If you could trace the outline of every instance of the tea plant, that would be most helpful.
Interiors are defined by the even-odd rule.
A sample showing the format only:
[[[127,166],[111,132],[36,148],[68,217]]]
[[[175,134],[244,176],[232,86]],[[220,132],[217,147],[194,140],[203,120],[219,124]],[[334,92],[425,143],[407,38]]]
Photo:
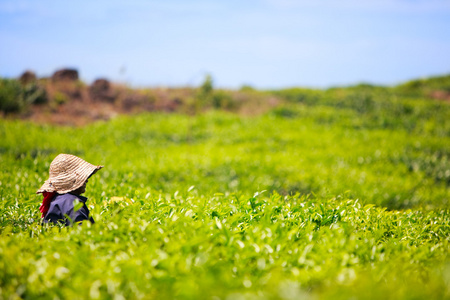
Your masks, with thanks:
[[[193,117],[179,114],[145,114],[118,118],[78,128],[38,125],[22,121],[0,120],[0,298],[151,299],[442,299],[450,298],[450,251],[449,181],[450,109],[447,103],[408,99],[389,102],[372,95],[366,108],[358,108],[357,100],[344,97],[342,104],[326,104],[327,99],[320,98],[321,103],[288,103],[260,116],[246,117],[215,111]],[[47,177],[50,162],[59,153],[70,153],[106,167],[90,179],[86,194],[95,223],[67,228],[41,224],[39,208],[41,197],[34,194]]]
[[[100,197],[103,190],[107,195],[126,196],[131,197],[135,191],[157,190],[167,194],[178,190],[185,190],[194,185],[201,195],[209,195],[218,192],[232,192],[250,194],[257,190],[275,191],[284,195],[296,193],[309,194],[326,197],[340,194],[352,199],[360,199],[364,204],[371,203],[387,207],[391,209],[421,207],[429,208],[448,207],[450,166],[448,147],[450,140],[449,136],[439,136],[440,128],[448,126],[449,120],[435,125],[435,135],[421,130],[410,132],[401,127],[397,130],[366,127],[358,124],[365,122],[364,118],[349,111],[340,112],[326,107],[308,108],[296,107],[297,117],[284,117],[274,112],[263,116],[244,118],[234,115],[215,112],[194,117],[179,115],[149,114],[132,117],[121,117],[106,123],[98,123],[81,128],[40,126],[14,121],[4,121],[0,122],[2,171],[0,175],[4,199],[17,198],[12,192],[30,196],[47,177],[49,164],[58,153],[71,153],[107,167],[100,173],[100,180],[92,190],[95,197]],[[421,120],[416,122],[434,122],[431,116],[429,121]]]
[[[94,201],[92,211],[97,223],[67,228],[40,225],[36,222],[20,227],[10,225],[2,226],[0,246],[1,292],[4,296],[15,294],[23,298],[148,298],[211,299],[215,298],[272,299],[292,299],[339,295],[344,298],[353,295],[355,286],[363,298],[407,299],[411,296],[440,299],[450,295],[445,275],[449,270],[443,263],[448,257],[450,218],[446,210],[427,213],[416,211],[390,212],[372,205],[363,206],[357,201],[341,199],[312,199],[298,195],[285,197],[275,194],[269,197],[257,193],[250,198],[234,194],[209,197],[198,196],[194,188],[184,195],[163,196],[157,193],[139,195],[132,199],[113,199],[104,203]],[[36,215],[31,205],[21,214]]]

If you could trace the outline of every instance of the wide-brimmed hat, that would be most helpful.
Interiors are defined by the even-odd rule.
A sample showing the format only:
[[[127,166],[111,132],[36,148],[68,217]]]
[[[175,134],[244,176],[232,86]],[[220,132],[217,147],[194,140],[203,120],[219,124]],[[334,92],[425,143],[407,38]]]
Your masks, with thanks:
[[[56,192],[60,194],[71,192],[81,187],[92,174],[104,167],[99,165],[95,166],[76,156],[68,154],[60,154],[51,162],[49,172],[49,177],[36,193],[51,192]]]

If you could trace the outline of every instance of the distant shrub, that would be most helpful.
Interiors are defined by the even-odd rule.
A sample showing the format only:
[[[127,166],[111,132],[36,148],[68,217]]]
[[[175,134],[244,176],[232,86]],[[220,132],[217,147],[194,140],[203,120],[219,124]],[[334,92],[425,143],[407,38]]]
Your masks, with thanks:
[[[213,81],[211,75],[207,74],[203,83],[200,88],[200,93],[203,95],[209,95],[212,93],[213,89]]]
[[[299,109],[291,106],[287,106],[283,105],[284,106],[279,106],[271,110],[271,114],[277,117],[288,118],[294,118],[298,116],[299,116]]]
[[[56,92],[53,97],[54,102],[59,105],[66,103],[68,101],[68,97],[63,93],[59,92]]]
[[[415,97],[420,97],[423,95],[423,91],[425,87],[425,83],[424,80],[416,80],[410,81],[396,87],[395,90],[398,94],[400,94],[404,96]]]
[[[450,74],[445,76],[439,76],[422,79],[411,80],[392,89],[397,94],[402,96],[415,97],[425,97],[429,96],[433,92],[438,91],[442,91],[448,93],[450,92]]]
[[[215,91],[212,96],[212,103],[214,108],[219,109],[225,109],[229,110],[235,108],[236,108],[237,104],[235,100],[233,98],[230,93],[229,93],[225,91],[221,90],[219,91]]]
[[[8,79],[2,78],[0,81],[0,111],[7,113],[16,113],[22,111],[26,109],[28,105],[33,104],[42,104],[48,101],[46,90],[42,86],[35,82],[27,83],[22,85],[19,80],[13,79]]]
[[[236,108],[237,104],[235,100],[230,93],[224,90],[215,90],[213,85],[213,81],[212,77],[208,74],[205,78],[204,82],[202,84],[199,88],[197,96],[197,100],[196,109],[203,108],[208,107],[206,108],[225,109],[231,109]]]
[[[6,113],[10,113],[19,112],[22,108],[24,104],[22,92],[22,88],[20,84],[17,80],[11,79],[0,79],[0,111]]]
[[[24,102],[28,104],[43,104],[48,102],[47,94],[44,88],[41,86],[35,83],[30,83],[32,84],[28,84],[23,88]]]
[[[354,110],[360,113],[367,113],[374,110],[375,106],[374,99],[374,93],[368,92],[364,90],[357,90],[340,89],[326,92],[326,97],[324,97],[324,102],[328,105],[338,108],[345,108]]]
[[[280,97],[290,102],[298,103],[313,104],[317,104],[319,100],[323,97],[323,92],[324,91],[301,88],[289,88],[291,89],[286,89],[273,92],[276,96]]]
[[[256,89],[250,85],[242,85],[239,90],[239,91],[244,92],[251,92],[256,91]]]

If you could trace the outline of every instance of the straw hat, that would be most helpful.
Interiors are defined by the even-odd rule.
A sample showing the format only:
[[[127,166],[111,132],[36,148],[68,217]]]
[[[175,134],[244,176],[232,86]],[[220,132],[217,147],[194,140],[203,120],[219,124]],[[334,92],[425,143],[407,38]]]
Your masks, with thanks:
[[[75,190],[82,186],[91,175],[104,166],[96,166],[91,164],[76,156],[68,154],[59,154],[52,162],[50,165],[49,174],[49,178],[36,193],[51,192],[55,192],[62,194]]]

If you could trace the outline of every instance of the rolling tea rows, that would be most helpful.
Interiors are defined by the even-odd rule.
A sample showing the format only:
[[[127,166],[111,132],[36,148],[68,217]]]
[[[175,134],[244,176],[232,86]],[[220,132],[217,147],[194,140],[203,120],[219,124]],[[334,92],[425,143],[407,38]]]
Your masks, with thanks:
[[[444,103],[413,99],[385,101],[369,98],[364,109],[350,96],[339,102],[324,99],[315,104],[295,91],[286,91],[294,100],[263,115],[247,117],[215,111],[193,116],[157,113],[118,117],[107,122],[99,122],[79,128],[39,125],[17,120],[0,120],[0,299],[70,298],[79,299],[346,299],[443,299],[450,297],[450,218],[449,213],[450,185],[450,108]],[[34,193],[47,177],[50,162],[59,153],[70,153],[106,167],[90,179],[87,188],[88,205],[96,222],[68,228],[41,224],[39,208],[41,198]]]

